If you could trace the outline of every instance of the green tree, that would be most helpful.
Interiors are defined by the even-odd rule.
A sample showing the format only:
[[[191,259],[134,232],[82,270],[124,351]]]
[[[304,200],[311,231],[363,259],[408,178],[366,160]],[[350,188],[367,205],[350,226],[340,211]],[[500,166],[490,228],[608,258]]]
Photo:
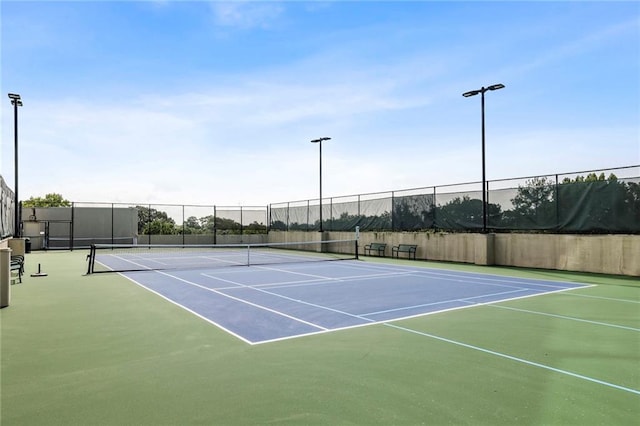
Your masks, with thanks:
[[[194,216],[189,216],[186,220],[184,224],[184,231],[182,231],[186,234],[203,234],[202,227],[199,220]]]
[[[271,229],[276,230],[286,231],[287,229],[287,224],[280,220],[277,220],[271,223]]]
[[[211,215],[209,215],[199,219],[200,225],[203,232],[203,233],[207,234],[211,234],[215,233],[215,216]]]
[[[432,228],[434,223],[433,212],[433,196],[424,194],[418,195],[399,197],[393,198],[393,229],[399,231],[411,231]]]
[[[514,229],[552,229],[557,227],[556,206],[556,198],[555,194],[556,188],[555,183],[545,177],[540,178],[534,178],[525,182],[525,186],[519,186],[516,196],[511,200],[514,206],[513,210],[505,213],[502,225]]]
[[[171,218],[169,218],[166,212],[160,211],[152,208],[141,206],[137,206],[138,216],[138,233],[143,235],[146,234],[152,235],[157,234],[162,234],[167,235],[179,233],[179,228],[176,227],[175,221]]]
[[[239,234],[242,229],[242,225],[232,219],[217,217],[215,218],[216,232],[220,233],[229,234]]]
[[[482,200],[478,199],[473,199],[466,195],[461,198],[457,197],[453,199],[444,205],[438,207],[435,213],[435,224],[437,228],[448,230],[456,230],[469,231],[481,229],[483,224],[483,215]],[[488,228],[496,227],[500,223],[502,214],[501,206],[496,204],[487,203],[487,222]]]
[[[32,208],[39,207],[71,207],[71,202],[65,199],[61,194],[54,193],[50,193],[42,197],[32,197],[27,200],[22,202],[23,207],[28,207]]]
[[[200,227],[200,232],[207,234],[219,233],[232,234],[239,234],[242,229],[242,225],[232,219],[217,217],[210,215],[199,219]]]
[[[257,221],[253,221],[255,222],[251,223],[245,227],[243,231],[246,233],[255,234],[260,234],[267,233],[267,226],[262,223],[258,223]]]

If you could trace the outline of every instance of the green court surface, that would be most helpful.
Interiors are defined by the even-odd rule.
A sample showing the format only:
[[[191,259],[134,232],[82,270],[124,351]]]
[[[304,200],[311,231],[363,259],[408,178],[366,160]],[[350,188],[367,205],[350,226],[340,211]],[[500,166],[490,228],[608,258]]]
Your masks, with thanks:
[[[301,425],[432,425],[455,424],[490,425],[635,425],[640,417],[640,281],[634,278],[547,271],[401,261],[397,263],[590,284],[580,289],[433,314],[414,318],[251,346],[196,316],[114,273],[84,276],[86,251],[33,253],[26,255],[26,274],[22,284],[12,285],[11,305],[1,310],[1,425]],[[31,277],[40,264],[47,277]]]

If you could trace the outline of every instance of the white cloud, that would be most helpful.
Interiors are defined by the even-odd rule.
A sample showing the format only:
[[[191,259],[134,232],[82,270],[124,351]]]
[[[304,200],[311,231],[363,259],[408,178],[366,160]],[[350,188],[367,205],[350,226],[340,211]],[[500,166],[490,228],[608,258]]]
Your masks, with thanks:
[[[216,24],[223,27],[233,27],[241,29],[264,28],[269,28],[279,17],[284,11],[283,6],[274,1],[266,2],[244,1],[223,2],[219,1],[212,1],[211,6]]]

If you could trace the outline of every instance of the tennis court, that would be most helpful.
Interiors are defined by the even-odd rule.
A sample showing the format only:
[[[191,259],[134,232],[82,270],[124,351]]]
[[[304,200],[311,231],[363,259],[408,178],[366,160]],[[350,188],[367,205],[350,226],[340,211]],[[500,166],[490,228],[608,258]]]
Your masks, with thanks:
[[[30,253],[24,283],[13,287],[12,307],[2,310],[2,423],[15,424],[374,424],[635,424],[640,413],[640,287],[638,279],[562,272],[373,259],[321,262],[284,260],[270,265],[255,252],[252,266],[187,267],[169,264],[166,253],[149,260],[139,252],[129,259],[145,270],[86,275],[86,252]],[[49,276],[42,278],[30,277],[40,263]],[[121,262],[127,257],[120,252],[111,260]],[[315,259],[319,254],[296,253]],[[95,259],[108,265],[108,257]],[[230,259],[227,255],[203,256]]]
[[[498,277],[490,275],[459,272],[447,272],[402,266],[369,264],[356,261],[318,262],[271,266],[259,266],[171,271],[140,271],[123,273],[127,278],[223,329],[244,341],[253,344],[367,325],[478,305],[578,288],[580,284]]]

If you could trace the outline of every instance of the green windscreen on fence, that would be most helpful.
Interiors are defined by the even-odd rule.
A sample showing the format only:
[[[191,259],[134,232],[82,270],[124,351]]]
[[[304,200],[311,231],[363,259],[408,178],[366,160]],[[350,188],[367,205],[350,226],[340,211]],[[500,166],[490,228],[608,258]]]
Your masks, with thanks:
[[[35,249],[70,249],[88,247],[92,244],[185,244],[260,243],[269,230],[300,231],[317,231],[321,229],[328,231],[353,231],[357,226],[362,231],[415,231],[436,230],[459,232],[477,232],[484,229],[484,217],[482,183],[469,183],[327,198],[322,200],[306,200],[251,207],[232,207],[167,204],[73,202],[70,207],[21,208],[18,222]],[[561,233],[640,233],[640,166],[630,166],[601,172],[584,172],[499,180],[487,182],[486,201],[486,229],[492,231],[552,232]],[[0,232],[2,238],[15,234],[15,195],[2,180],[0,184]]]
[[[613,172],[607,177],[603,174],[590,173],[585,176],[577,175],[557,175],[489,182],[486,197],[487,228],[496,231],[534,231],[572,233],[640,233],[640,177],[618,178]],[[424,188],[383,193],[324,199],[322,205],[323,229],[330,231],[347,231],[359,226],[361,231],[414,231],[431,229],[464,232],[482,231],[483,222],[482,185],[477,183]],[[270,205],[270,229],[283,230],[320,230],[319,202],[315,200]]]

